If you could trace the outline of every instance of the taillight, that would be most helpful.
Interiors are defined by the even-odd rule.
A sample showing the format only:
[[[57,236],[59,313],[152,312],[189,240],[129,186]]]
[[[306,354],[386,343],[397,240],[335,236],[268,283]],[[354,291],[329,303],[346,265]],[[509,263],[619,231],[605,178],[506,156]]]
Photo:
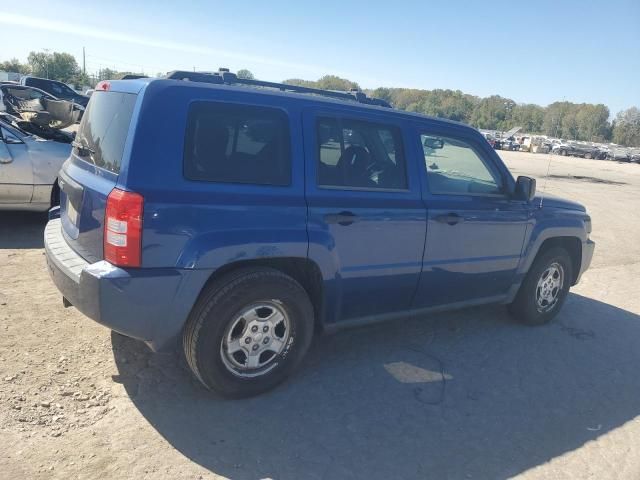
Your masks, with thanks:
[[[106,206],[104,228],[104,258],[113,265],[125,267],[141,267],[141,259],[142,218],[144,198],[139,194],[114,188],[108,196]]]

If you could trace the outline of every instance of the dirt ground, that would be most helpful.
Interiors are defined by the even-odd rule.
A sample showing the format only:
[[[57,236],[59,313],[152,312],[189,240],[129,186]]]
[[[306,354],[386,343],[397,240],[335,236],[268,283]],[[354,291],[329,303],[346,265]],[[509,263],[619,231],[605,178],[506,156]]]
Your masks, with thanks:
[[[44,215],[0,213],[0,479],[190,478],[277,479],[497,479],[515,477],[527,479],[640,479],[640,294],[640,165],[555,157],[547,181],[548,156],[505,152],[501,153],[514,173],[536,175],[539,189],[584,202],[592,216],[596,254],[591,268],[575,288],[555,323],[532,329],[512,323],[502,307],[487,307],[394,322],[317,339],[300,372],[277,390],[253,399],[227,402],[205,391],[192,378],[178,355],[152,355],[144,345],[115,334],[85,318],[72,308],[66,310],[45,269],[42,240]]]

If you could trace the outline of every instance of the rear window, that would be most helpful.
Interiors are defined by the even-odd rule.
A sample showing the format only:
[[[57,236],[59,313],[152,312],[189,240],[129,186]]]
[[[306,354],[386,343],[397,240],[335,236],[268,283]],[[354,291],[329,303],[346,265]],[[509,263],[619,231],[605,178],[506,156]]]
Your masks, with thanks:
[[[125,143],[129,129],[131,119],[137,96],[133,94],[114,92],[95,92],[92,96],[81,122],[76,138],[74,152],[82,159],[99,167],[115,173],[119,173]]]
[[[187,179],[213,182],[270,185],[290,185],[291,165],[289,145],[290,141],[287,116],[279,109],[212,102],[193,102],[189,111],[185,141],[184,162],[184,174]]]

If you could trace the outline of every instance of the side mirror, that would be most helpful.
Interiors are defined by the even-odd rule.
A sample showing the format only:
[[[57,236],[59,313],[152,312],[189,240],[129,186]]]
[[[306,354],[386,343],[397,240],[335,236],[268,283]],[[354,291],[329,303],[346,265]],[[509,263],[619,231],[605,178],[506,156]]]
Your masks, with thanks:
[[[519,200],[523,200],[528,202],[532,201],[535,196],[536,190],[536,180],[533,178],[525,176],[519,176],[516,181],[515,194],[515,198]]]
[[[423,144],[424,146],[425,147],[433,149],[442,149],[444,146],[444,142],[445,141],[440,138],[429,137],[425,137]]]

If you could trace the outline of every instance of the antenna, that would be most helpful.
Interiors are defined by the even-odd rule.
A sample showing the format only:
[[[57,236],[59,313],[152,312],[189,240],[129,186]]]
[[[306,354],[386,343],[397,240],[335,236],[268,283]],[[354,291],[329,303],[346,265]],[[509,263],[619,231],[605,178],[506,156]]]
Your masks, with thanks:
[[[545,182],[542,189],[540,200],[539,208],[541,209],[543,206],[544,195],[546,191],[547,184],[550,172],[550,168],[551,162],[554,157],[553,150],[551,147],[549,159],[547,167],[547,172],[545,178]],[[554,138],[557,138],[558,131],[559,125],[559,117],[556,122],[555,129]]]

